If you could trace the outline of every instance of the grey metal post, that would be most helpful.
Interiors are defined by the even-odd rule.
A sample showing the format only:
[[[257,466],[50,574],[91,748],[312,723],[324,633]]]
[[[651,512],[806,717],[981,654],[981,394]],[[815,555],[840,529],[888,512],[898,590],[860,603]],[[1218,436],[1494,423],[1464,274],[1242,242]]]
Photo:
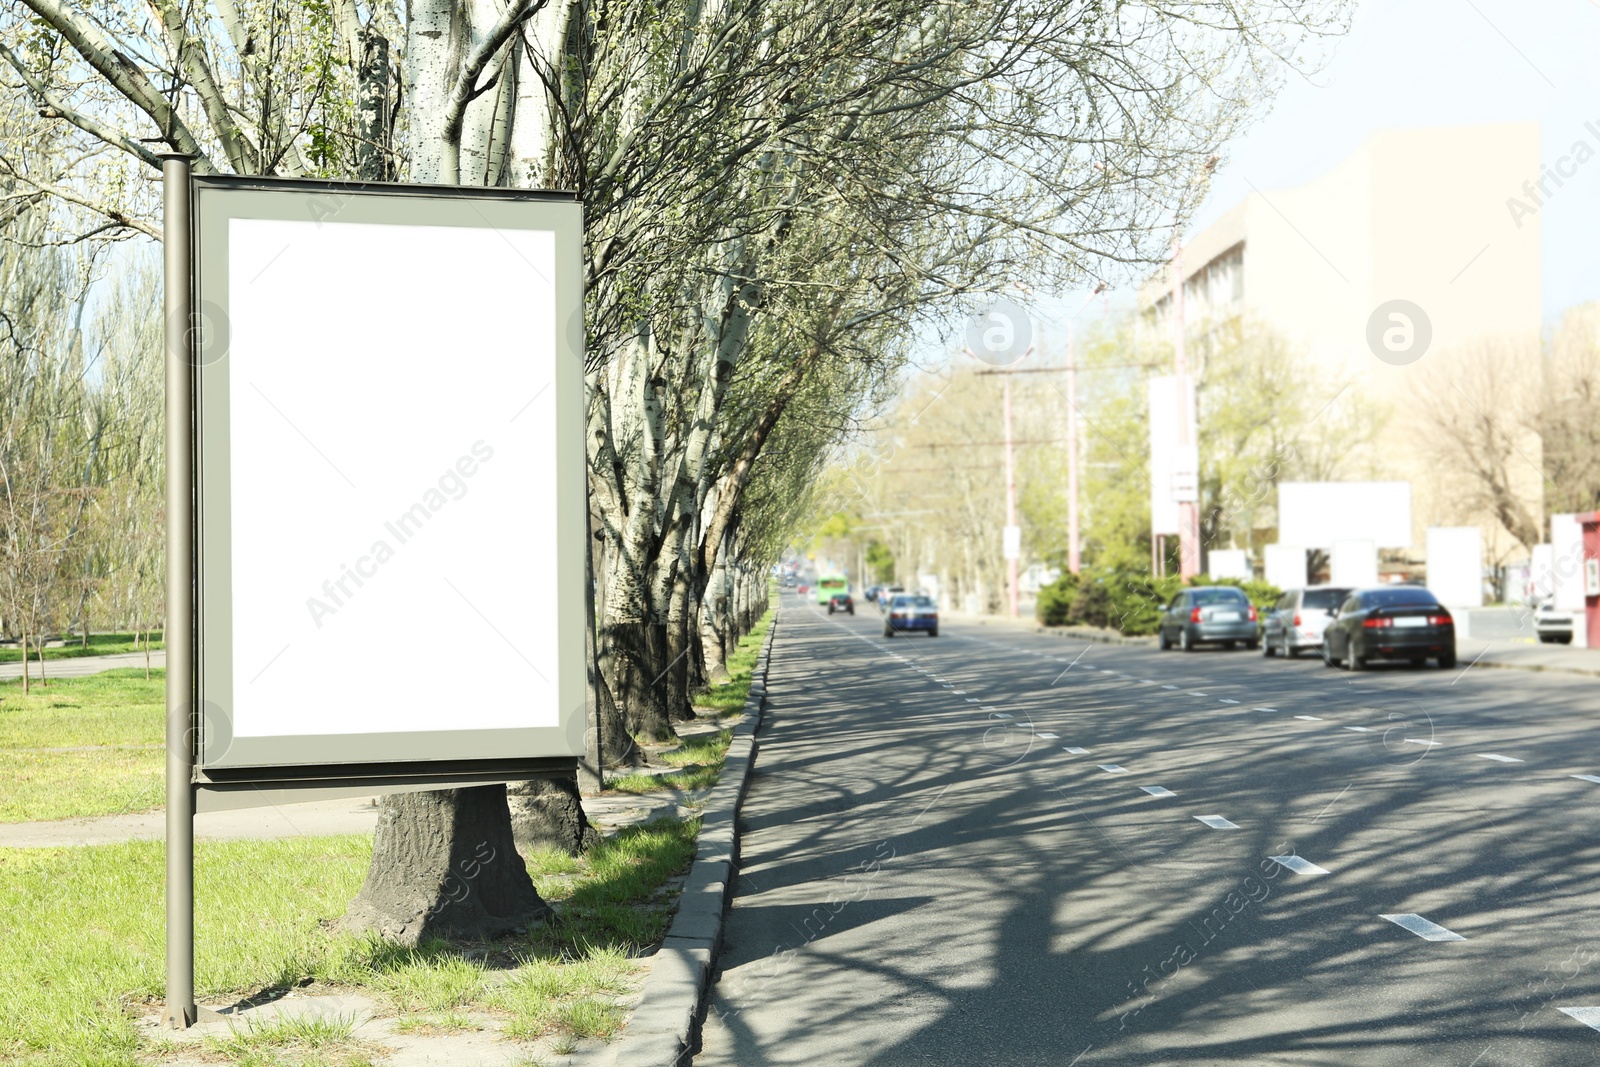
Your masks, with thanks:
[[[166,850],[166,1004],[162,1025],[174,1029],[186,1029],[198,1018],[194,996],[193,770],[195,762],[195,685],[193,655],[194,574],[192,524],[193,457],[192,452],[193,388],[193,356],[190,157],[168,153],[163,156],[164,216],[164,274],[166,525],[166,743],[167,747]]]

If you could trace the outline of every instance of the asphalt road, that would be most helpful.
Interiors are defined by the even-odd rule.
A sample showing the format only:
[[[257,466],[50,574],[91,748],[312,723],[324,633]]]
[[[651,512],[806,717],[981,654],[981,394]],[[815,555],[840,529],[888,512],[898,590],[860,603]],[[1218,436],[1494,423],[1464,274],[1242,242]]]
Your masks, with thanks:
[[[945,621],[940,637],[883,638],[877,616],[829,616],[786,594],[770,674],[770,705],[743,819],[741,870],[697,1064],[1001,1064],[1588,1065],[1600,1062],[1600,694],[1593,678],[1506,670],[1379,668],[1360,675],[1246,652],[1167,653]]]

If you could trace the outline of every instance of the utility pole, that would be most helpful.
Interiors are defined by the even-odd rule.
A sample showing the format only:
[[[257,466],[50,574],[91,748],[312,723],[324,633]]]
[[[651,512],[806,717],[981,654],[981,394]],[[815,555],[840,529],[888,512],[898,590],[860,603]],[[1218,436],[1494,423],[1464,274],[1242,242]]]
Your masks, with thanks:
[[[1003,381],[1004,389],[1004,424],[1007,506],[1005,555],[1007,556],[1009,608],[1009,615],[1014,618],[1019,617],[1018,559],[1020,546],[1015,546],[1010,543],[1015,536],[1013,532],[1017,529],[1015,503],[1015,473],[1012,426],[1011,383],[1008,375]]]
[[[1172,297],[1174,326],[1175,388],[1178,407],[1178,449],[1179,461],[1178,478],[1182,483],[1183,495],[1178,501],[1180,577],[1186,580],[1199,572],[1198,462],[1189,470],[1189,457],[1197,454],[1196,430],[1191,421],[1191,392],[1187,363],[1181,239],[1175,226],[1173,238],[1172,273]],[[1193,475],[1192,491],[1188,478]]]
[[[1077,575],[1081,570],[1080,553],[1079,469],[1077,385],[1077,369],[1072,319],[1067,320],[1067,439],[1066,443],[1068,464],[1068,568],[1070,573]]]

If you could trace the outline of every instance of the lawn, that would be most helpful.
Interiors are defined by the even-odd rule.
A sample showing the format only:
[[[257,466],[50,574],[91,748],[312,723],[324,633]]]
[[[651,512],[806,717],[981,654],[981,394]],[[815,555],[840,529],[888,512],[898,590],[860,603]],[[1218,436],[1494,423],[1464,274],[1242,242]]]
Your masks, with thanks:
[[[42,650],[45,661],[80,657],[144,651],[145,635],[128,633],[90,634],[86,647],[79,637],[67,636],[63,647],[47,648]],[[0,648],[0,662],[19,662],[22,654],[20,647]],[[151,636],[151,651],[164,649],[164,642]],[[37,663],[39,652],[30,647],[29,652],[30,665]]]
[[[34,684],[29,695],[23,696],[20,679],[0,681],[0,823],[147,811],[162,805],[164,772],[164,671],[155,670],[147,680],[142,668],[109,671],[87,677],[52,680],[47,687]]]
[[[715,710],[725,715],[736,715],[742,710],[749,688],[755,662],[772,621],[773,611],[769,608],[750,633],[741,638],[725,666],[732,678],[728,682],[707,688],[694,695],[692,702],[697,708]]]
[[[621,1023],[614,997],[636,982],[637,955],[664,935],[674,902],[660,888],[692,860],[697,823],[662,822],[623,831],[576,859],[559,852],[536,853],[528,859],[536,884],[561,917],[554,926],[463,953],[464,946],[434,941],[413,951],[328,930],[360,886],[371,855],[370,837],[348,836],[197,844],[196,982],[200,998],[215,1003],[301,985],[301,993],[355,989],[374,997],[396,1014],[401,1029],[427,1031],[477,1028],[469,1012],[498,1014],[510,1037],[608,1037]],[[163,846],[157,841],[64,849],[0,849],[0,1014],[0,1060],[40,1067],[126,1067],[160,1062],[169,1045],[142,1038],[135,1020],[157,1009],[163,988]],[[206,1054],[231,1063],[275,1063],[285,1053],[295,1062],[360,1064],[373,1049],[354,1040],[340,1019],[264,1026],[208,1042]]]

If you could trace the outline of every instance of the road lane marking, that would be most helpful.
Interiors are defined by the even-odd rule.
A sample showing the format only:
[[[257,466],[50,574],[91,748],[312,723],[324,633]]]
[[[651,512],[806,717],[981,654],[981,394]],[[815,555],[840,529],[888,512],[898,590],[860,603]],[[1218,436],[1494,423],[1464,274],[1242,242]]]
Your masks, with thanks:
[[[1193,817],[1210,828],[1219,830],[1234,829],[1238,829],[1238,825],[1219,815],[1210,815],[1198,816]]]
[[[1570,777],[1594,783],[1600,783],[1600,777],[1592,775],[1571,775]]]
[[[1177,690],[1181,687],[1175,685],[1171,685],[1162,685],[1161,688],[1165,690]]]
[[[1037,736],[1043,739],[1058,739],[1059,735],[1052,733],[1046,733],[1042,732],[1037,734]]]
[[[1523,762],[1522,759],[1494,753],[1476,753],[1477,757],[1500,762],[1512,763],[1517,762]]]
[[[957,695],[965,695],[966,691],[958,689],[954,689],[953,693]]]
[[[1360,726],[1345,726],[1344,729],[1356,732],[1376,732],[1374,729]]]
[[[1276,713],[1278,709],[1270,707],[1254,707],[1252,710],[1260,712]]]
[[[1403,743],[1413,743],[1425,746],[1432,747],[1439,745],[1441,743],[1433,740],[1406,738]]]
[[[1173,797],[1178,795],[1166,787],[1158,786],[1141,786],[1141,790],[1154,797]]]
[[[1204,692],[1194,691],[1189,694],[1196,697],[1206,697],[1209,695]]]
[[[1580,1022],[1596,1030],[1600,1030],[1600,1006],[1583,1006],[1568,1008],[1564,1007],[1558,1008],[1559,1011]]]
[[[990,711],[997,711],[999,708],[992,706],[981,706],[979,710]]]
[[[1235,699],[1223,698],[1219,698],[1220,703],[1234,705],[1238,704],[1241,702]]]
[[[1065,751],[1071,754],[1078,755],[1089,754],[1090,750],[1086,748],[1069,746],[1065,748]]]
[[[978,698],[967,697],[966,700],[967,702],[976,703],[981,703],[980,699]]]
[[[1293,872],[1309,876],[1325,875],[1331,872],[1296,855],[1287,856],[1272,856],[1267,858]]]
[[[1124,767],[1113,764],[1107,765],[1099,765],[1100,769],[1107,773],[1116,774],[1128,773]]]
[[[990,715],[991,718],[998,719],[1009,719],[1014,718],[1010,713],[996,712]]]
[[[1320,717],[1308,715],[1297,715],[1293,717],[1298,720],[1309,721],[1322,721]]]
[[[1379,916],[1428,941],[1464,941],[1466,938],[1411,912],[1402,914],[1385,914]]]

